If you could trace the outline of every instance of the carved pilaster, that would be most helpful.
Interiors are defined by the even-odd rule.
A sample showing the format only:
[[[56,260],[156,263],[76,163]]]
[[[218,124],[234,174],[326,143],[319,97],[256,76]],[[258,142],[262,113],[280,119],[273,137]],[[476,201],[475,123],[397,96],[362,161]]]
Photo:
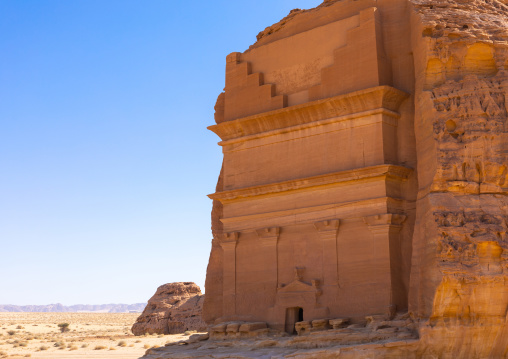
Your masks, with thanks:
[[[259,238],[264,255],[266,259],[264,262],[264,266],[267,271],[267,280],[273,287],[275,293],[277,288],[279,284],[278,277],[278,242],[280,231],[280,227],[266,227],[268,228],[257,229],[256,232]]]
[[[364,217],[364,221],[374,236],[372,244],[371,253],[374,258],[373,264],[376,266],[376,270],[378,274],[377,283],[383,283],[383,290],[386,290],[387,306],[387,310],[393,310],[397,304],[403,304],[404,299],[403,288],[401,280],[400,266],[402,261],[399,233],[403,223],[406,219],[406,215],[400,214],[385,213],[376,215]]]
[[[324,286],[333,286],[339,284],[338,255],[337,235],[339,230],[340,223],[339,219],[331,219],[329,220],[315,222],[314,225],[317,230],[322,241],[323,259],[323,272]]]
[[[239,232],[229,232],[227,233],[223,233],[220,244],[223,250],[223,315],[227,317],[236,315],[236,248],[239,236]]]

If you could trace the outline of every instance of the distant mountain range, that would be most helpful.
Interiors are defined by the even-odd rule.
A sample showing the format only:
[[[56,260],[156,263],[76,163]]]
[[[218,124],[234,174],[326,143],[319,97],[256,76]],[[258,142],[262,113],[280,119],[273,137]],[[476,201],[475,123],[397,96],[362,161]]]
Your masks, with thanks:
[[[90,305],[84,305],[80,304],[67,306],[57,303],[58,304],[40,305],[27,305],[23,306],[13,305],[0,305],[0,312],[88,312],[111,313],[141,312],[145,309],[146,303],[126,304],[112,304]]]

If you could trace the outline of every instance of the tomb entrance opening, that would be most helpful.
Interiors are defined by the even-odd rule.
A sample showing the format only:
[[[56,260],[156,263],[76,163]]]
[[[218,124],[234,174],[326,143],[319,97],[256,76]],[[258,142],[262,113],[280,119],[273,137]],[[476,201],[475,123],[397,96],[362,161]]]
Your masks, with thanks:
[[[295,323],[302,321],[303,321],[303,308],[299,307],[291,307],[293,308],[288,308],[286,309],[285,330],[288,334],[296,334],[295,325]]]

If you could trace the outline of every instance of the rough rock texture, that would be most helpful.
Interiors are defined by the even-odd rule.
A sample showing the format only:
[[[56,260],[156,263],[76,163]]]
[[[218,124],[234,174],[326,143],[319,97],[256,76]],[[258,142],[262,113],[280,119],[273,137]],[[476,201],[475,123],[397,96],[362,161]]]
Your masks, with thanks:
[[[418,157],[419,188],[412,263],[409,308],[422,322],[420,333],[425,350],[442,356],[449,355],[456,357],[506,357],[508,348],[508,239],[506,235],[508,215],[506,177],[508,138],[508,73],[508,7],[504,1],[415,1],[412,21],[416,87],[416,109],[415,128]]]
[[[204,330],[206,325],[201,318],[204,295],[202,295],[199,286],[192,282],[177,282],[165,284],[159,287],[156,292],[150,299],[146,307],[133,326],[132,331],[134,335],[155,334],[173,334],[182,333],[188,330]]]
[[[214,236],[207,278],[206,321],[213,325],[209,341],[147,353],[149,358],[235,357],[348,358],[508,358],[508,4],[506,0],[328,0],[314,9],[292,11],[288,17],[258,34],[258,41],[243,53],[232,53],[226,57],[226,86],[216,105],[216,124],[209,128],[221,137],[224,160],[216,193],[209,196],[214,200],[213,222]],[[248,338],[240,333],[241,322],[266,322],[270,329],[257,333],[270,339]],[[312,332],[313,328],[327,328],[347,317],[352,319],[349,327]],[[271,331],[295,333],[306,334],[290,340]],[[383,318],[384,323],[373,327],[361,318]],[[396,337],[407,330],[412,331],[407,339]],[[410,324],[399,321],[407,316]]]

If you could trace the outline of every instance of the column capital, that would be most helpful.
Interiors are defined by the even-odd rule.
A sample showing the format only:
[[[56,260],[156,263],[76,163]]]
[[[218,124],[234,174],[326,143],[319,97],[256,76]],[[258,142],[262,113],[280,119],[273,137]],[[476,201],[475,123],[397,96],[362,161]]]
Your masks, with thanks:
[[[237,244],[240,232],[224,232],[221,237],[220,241],[220,245],[224,248],[225,246],[229,247],[234,246]]]
[[[321,221],[313,223],[315,227],[320,233],[323,232],[337,232],[339,228],[340,224],[340,220],[338,219],[330,219],[328,220]]]
[[[383,233],[387,232],[391,230],[400,230],[402,223],[406,220],[407,216],[403,214],[398,214],[386,213],[384,214],[380,214],[369,216],[362,217],[365,223],[366,223],[370,231],[374,233]]]
[[[258,229],[256,230],[257,236],[258,234],[259,239],[268,240],[272,239],[274,240],[278,240],[280,232],[280,227],[265,227],[267,228]]]

